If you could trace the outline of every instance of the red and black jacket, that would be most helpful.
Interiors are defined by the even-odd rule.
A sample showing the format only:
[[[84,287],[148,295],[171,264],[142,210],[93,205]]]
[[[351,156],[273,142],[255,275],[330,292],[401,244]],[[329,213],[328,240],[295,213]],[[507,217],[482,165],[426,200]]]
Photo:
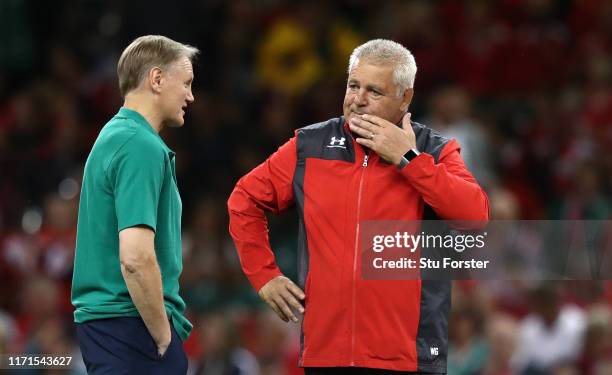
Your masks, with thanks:
[[[361,278],[360,252],[358,248],[359,223],[365,220],[417,220],[425,218],[430,211],[442,219],[488,221],[488,201],[486,195],[465,166],[459,154],[459,144],[418,123],[412,124],[420,154],[401,170],[386,162],[373,152],[366,153],[355,141],[344,119],[340,117],[299,129],[294,136],[264,162],[240,179],[229,199],[230,231],[238,251],[243,270],[256,291],[280,273],[269,243],[267,222],[264,211],[281,212],[296,204],[299,216],[298,263],[299,283],[306,295],[302,332],[300,365],[306,367],[365,367],[404,371],[445,372],[448,341],[447,328],[451,287],[449,281],[403,280],[365,280]]]

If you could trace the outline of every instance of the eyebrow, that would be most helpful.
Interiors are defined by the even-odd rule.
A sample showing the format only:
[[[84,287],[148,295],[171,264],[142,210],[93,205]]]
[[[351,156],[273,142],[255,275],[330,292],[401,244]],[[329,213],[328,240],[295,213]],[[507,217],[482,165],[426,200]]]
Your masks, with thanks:
[[[377,91],[381,93],[385,93],[385,90],[382,88],[376,85],[368,84],[370,85],[366,85],[366,88],[369,90]],[[357,80],[353,78],[352,78],[348,80],[348,83],[350,84],[354,83],[359,84],[361,83]]]
[[[381,93],[385,93],[385,92],[382,88],[375,85],[370,85],[372,84],[368,85],[365,87],[369,90],[377,91]]]

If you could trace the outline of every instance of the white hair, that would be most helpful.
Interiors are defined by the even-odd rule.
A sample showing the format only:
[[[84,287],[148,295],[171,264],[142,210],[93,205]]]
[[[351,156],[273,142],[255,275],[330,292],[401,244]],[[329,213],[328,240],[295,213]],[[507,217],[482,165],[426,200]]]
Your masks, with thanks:
[[[414,57],[410,51],[400,44],[391,40],[381,39],[373,39],[355,48],[350,56],[348,70],[349,74],[359,60],[365,60],[375,65],[394,65],[393,78],[398,89],[397,95],[400,96],[406,89],[413,88],[417,69],[416,63]]]

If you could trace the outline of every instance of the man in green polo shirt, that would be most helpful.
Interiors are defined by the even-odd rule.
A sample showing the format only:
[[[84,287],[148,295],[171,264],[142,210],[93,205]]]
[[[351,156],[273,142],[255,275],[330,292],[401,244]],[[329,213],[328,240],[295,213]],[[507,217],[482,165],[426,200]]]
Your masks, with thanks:
[[[174,152],[168,148],[158,133],[165,127],[181,127],[184,123],[184,110],[194,99],[191,90],[193,75],[192,61],[198,52],[196,48],[176,42],[163,36],[144,36],[135,40],[123,51],[118,64],[119,87],[125,100],[123,107],[102,129],[87,159],[81,190],[72,291],[72,300],[80,347],[89,374],[184,374],[187,370],[187,361],[182,345],[193,327],[184,315],[185,304],[179,294],[179,277],[182,270],[181,235],[181,201],[176,180]]]

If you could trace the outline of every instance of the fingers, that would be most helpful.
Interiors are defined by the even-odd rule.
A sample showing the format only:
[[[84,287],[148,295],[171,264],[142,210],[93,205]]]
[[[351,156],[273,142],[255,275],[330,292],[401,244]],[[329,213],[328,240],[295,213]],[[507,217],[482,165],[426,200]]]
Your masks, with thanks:
[[[388,134],[388,130],[384,129],[393,124],[377,116],[364,114],[364,115],[352,117],[349,124],[350,129],[358,135],[369,140],[373,140],[374,136]]]
[[[286,292],[288,293],[282,295],[287,303],[294,309],[299,312],[302,313],[304,312],[304,309],[301,303],[296,299],[292,293]]]
[[[363,119],[356,117],[352,117],[349,125],[353,131],[356,131],[352,128],[355,128],[363,130],[368,132],[369,134],[381,129],[377,129],[375,128],[380,128],[379,126],[371,122],[363,120]]]
[[[406,113],[402,118],[401,123],[401,127],[394,124],[374,115],[364,115],[352,117],[349,125],[351,130],[358,136],[355,140],[357,143],[377,153],[381,158],[390,163],[397,164],[406,150],[416,147],[415,135],[411,125],[411,113]]]
[[[288,304],[294,309],[298,311],[303,314],[304,312],[304,308],[302,304],[297,300],[304,300],[305,296],[304,292],[293,282],[287,279],[286,288],[287,292],[282,294]]]
[[[375,151],[375,142],[369,139],[361,138],[357,138],[356,141],[357,143]]]
[[[384,128],[392,124],[385,120],[377,116],[365,114],[363,114],[360,118],[366,122],[372,123],[375,127],[376,126]]]
[[[303,291],[289,279],[281,276],[272,280],[262,287],[259,293],[260,297],[268,304],[283,321],[287,322],[290,320],[297,323],[300,320],[294,314],[292,309],[304,313],[304,308],[298,299],[303,300],[305,296]]]
[[[287,296],[281,294],[276,297],[274,301],[287,320],[284,321],[286,321],[290,320],[294,322],[298,322],[298,319],[294,314],[286,300]]]
[[[289,320],[289,316],[288,318],[286,315],[278,302],[277,304],[278,296],[273,293],[260,293],[261,298],[266,302],[279,317],[281,319],[286,322],[290,321]]]
[[[164,356],[164,355],[168,349],[168,346],[162,347],[158,346],[158,354],[160,357]]]
[[[403,116],[402,121],[402,127],[404,130],[411,129],[411,113],[408,112]]]
[[[351,124],[349,126],[351,130],[359,136],[364,138],[371,139],[374,134],[372,131],[362,127],[353,124],[353,120],[351,120]]]
[[[279,317],[282,320],[286,322],[290,321],[289,320],[278,306],[274,300],[263,299],[266,301],[266,302]]]
[[[290,282],[288,286],[289,291],[296,297],[301,300],[302,300],[305,298],[305,294],[304,293],[295,283],[291,282]]]

